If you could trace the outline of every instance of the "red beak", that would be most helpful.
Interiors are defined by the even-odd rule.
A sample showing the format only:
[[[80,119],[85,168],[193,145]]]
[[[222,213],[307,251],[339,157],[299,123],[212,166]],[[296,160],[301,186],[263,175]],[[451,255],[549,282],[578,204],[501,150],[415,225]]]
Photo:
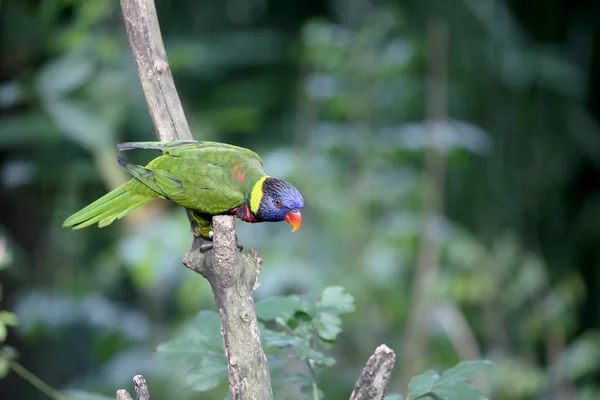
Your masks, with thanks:
[[[300,211],[298,210],[294,210],[289,212],[288,212],[284,219],[288,223],[293,226],[293,231],[291,232],[294,232],[299,229],[302,223],[302,216]]]

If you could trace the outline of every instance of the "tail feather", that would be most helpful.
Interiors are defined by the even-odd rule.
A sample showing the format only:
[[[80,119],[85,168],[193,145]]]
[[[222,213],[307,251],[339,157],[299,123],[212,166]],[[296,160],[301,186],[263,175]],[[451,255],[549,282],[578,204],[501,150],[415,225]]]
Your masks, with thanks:
[[[71,216],[65,220],[62,227],[73,227],[73,229],[80,229],[91,225],[97,222],[99,227],[103,227],[109,225],[116,219],[120,219],[132,210],[141,206],[154,199],[154,197],[131,193],[131,188],[138,182],[130,181],[115,189]]]

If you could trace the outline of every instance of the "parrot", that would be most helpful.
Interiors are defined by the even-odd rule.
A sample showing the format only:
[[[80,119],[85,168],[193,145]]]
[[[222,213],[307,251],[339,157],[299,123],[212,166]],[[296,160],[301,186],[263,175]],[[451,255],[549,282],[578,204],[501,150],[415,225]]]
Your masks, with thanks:
[[[262,158],[250,149],[218,142],[185,140],[166,142],[129,142],[117,144],[120,151],[139,149],[157,150],[163,153],[143,167],[118,156],[117,161],[133,178],[72,215],[64,221],[63,226],[78,230],[97,223],[100,228],[105,227],[136,209],[155,199],[169,200],[189,210],[201,236],[212,241],[212,215],[233,215],[243,221],[250,223],[286,221],[297,231],[302,223],[301,211],[304,206],[304,199],[296,188],[284,180],[269,176],[264,172]]]

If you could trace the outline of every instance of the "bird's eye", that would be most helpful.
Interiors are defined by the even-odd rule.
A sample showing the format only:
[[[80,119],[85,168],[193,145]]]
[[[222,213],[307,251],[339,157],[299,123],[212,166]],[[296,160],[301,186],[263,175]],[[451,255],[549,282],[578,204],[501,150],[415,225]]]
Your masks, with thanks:
[[[274,205],[277,207],[281,207],[281,200],[279,199],[275,199],[274,201]]]

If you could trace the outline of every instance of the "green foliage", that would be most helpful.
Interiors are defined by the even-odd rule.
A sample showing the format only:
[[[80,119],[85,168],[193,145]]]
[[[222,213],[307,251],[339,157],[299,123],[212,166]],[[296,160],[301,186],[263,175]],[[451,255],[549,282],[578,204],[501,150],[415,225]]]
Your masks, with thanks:
[[[18,318],[14,313],[0,309],[0,379],[6,376],[10,369],[10,359],[15,357],[16,353],[12,347],[3,344],[7,338],[9,326],[16,326],[18,323]],[[7,244],[5,238],[0,238],[0,270],[1,270],[9,265],[10,261],[7,256],[9,254],[7,251]],[[0,283],[0,306],[2,303],[2,286]]]
[[[111,397],[98,394],[90,393],[82,391],[70,391],[65,393],[64,400],[114,400],[114,396]]]
[[[341,315],[355,311],[354,298],[340,286],[326,287],[320,299],[312,302],[303,300],[296,296],[277,297],[267,298],[256,303],[256,311],[260,322],[261,336],[265,350],[270,359],[272,373],[276,376],[286,365],[278,361],[292,362],[298,360],[305,362],[310,370],[315,366],[328,367],[335,364],[335,360],[325,355],[323,350],[331,347],[342,330]],[[186,371],[186,386],[197,391],[208,391],[216,388],[227,379],[227,366],[224,354],[218,313],[210,311],[202,311],[198,315],[194,323],[173,339],[161,344],[157,348],[157,353],[160,358],[176,365],[183,366]],[[312,382],[304,375],[297,375],[294,380],[304,386],[311,386]],[[275,382],[275,388],[279,385],[285,386],[286,382]]]
[[[335,365],[335,359],[324,354],[322,350],[331,348],[342,329],[341,315],[355,311],[355,299],[339,285],[324,288],[320,300],[308,301],[295,296],[278,296],[261,300],[256,303],[257,316],[261,322],[260,327],[262,343],[269,359],[275,392],[282,396],[288,393],[290,383],[300,384],[301,391],[293,397],[312,399],[316,382],[314,366],[327,367]],[[185,329],[181,335],[156,347],[158,356],[174,364],[186,366],[186,386],[197,391],[208,391],[216,388],[227,379],[227,367],[224,355],[218,313],[210,311],[201,311],[193,324]],[[434,371],[427,371],[410,381],[407,400],[415,400],[433,394],[444,400],[485,400],[478,390],[465,382],[489,367],[490,361],[463,361],[440,375]],[[290,375],[284,372],[286,365],[294,360],[305,362],[310,373]],[[398,395],[389,395],[386,399],[404,399]],[[320,399],[324,396],[322,390],[317,388]]]
[[[455,400],[486,400],[487,398],[481,394],[481,392],[466,382],[480,372],[489,368],[491,364],[488,360],[476,360],[474,361],[464,361],[445,371],[441,375],[432,370],[426,371],[410,380],[406,400],[428,399]],[[392,394],[385,397],[385,400],[405,400],[403,396],[396,394]]]
[[[218,313],[211,311],[200,311],[193,324],[189,327],[179,336],[158,346],[157,350],[158,356],[170,363],[178,365],[183,365],[186,372],[185,384],[193,390],[206,391],[213,389],[227,378],[227,364],[224,353],[222,338],[220,332],[220,323]]]

